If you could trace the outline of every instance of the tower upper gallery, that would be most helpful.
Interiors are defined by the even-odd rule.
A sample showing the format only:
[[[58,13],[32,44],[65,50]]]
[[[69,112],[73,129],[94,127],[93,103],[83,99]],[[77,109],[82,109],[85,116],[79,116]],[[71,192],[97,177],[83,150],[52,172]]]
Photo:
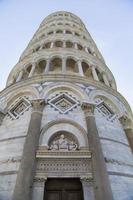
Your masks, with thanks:
[[[72,13],[60,11],[52,14],[45,18],[31,40],[21,56],[19,61],[13,69],[10,74],[7,81],[7,86],[14,84],[14,83],[29,79],[35,76],[48,76],[54,74],[79,76],[91,81],[95,82],[99,82],[99,84],[103,84],[116,90],[116,85],[115,80],[111,72],[106,65],[104,60],[95,43],[80,18],[73,14]]]

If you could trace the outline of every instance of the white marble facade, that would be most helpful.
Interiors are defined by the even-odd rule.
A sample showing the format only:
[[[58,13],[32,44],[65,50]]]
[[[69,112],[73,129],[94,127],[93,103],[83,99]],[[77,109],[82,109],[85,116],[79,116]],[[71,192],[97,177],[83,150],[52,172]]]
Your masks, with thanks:
[[[48,177],[72,177],[80,178],[82,184],[84,196],[84,200],[95,200],[93,185],[93,169],[91,165],[92,156],[89,145],[87,134],[87,127],[84,113],[81,106],[83,102],[93,103],[95,107],[94,113],[98,132],[102,149],[106,164],[110,183],[114,200],[133,200],[133,161],[132,148],[127,138],[125,128],[121,122],[120,118],[126,116],[129,120],[128,128],[133,135],[132,122],[133,119],[131,110],[126,100],[117,92],[115,80],[112,74],[106,65],[102,56],[81,20],[73,14],[65,12],[58,12],[49,16],[43,21],[18,62],[11,72],[7,81],[7,86],[0,94],[0,200],[11,200],[12,198],[17,176],[23,153],[23,149],[31,116],[32,106],[31,100],[36,99],[44,99],[45,101],[41,123],[40,136],[38,143],[38,149],[36,153],[36,160],[37,166],[34,175],[34,180],[32,192],[32,200],[44,200],[44,188]]]

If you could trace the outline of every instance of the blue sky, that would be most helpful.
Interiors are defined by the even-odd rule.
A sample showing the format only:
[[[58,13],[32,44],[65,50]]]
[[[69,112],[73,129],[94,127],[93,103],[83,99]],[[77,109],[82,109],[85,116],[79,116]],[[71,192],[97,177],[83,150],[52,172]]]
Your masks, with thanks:
[[[88,30],[92,36],[105,59],[106,63],[114,75],[115,77],[119,92],[125,97],[133,108],[133,40],[133,0],[46,0],[25,0],[21,1],[15,0],[0,0],[0,90],[4,89],[6,80],[10,71],[17,62],[22,52],[25,48],[35,32],[42,20],[49,14],[56,11],[63,10],[75,13],[77,15],[82,19],[86,26]]]

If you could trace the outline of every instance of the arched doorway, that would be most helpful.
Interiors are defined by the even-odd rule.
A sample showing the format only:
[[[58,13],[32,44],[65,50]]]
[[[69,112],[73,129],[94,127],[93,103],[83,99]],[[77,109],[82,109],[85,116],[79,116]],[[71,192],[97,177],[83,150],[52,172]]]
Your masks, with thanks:
[[[46,183],[44,195],[44,200],[83,200],[82,183],[81,185],[80,179],[76,178],[49,178]]]

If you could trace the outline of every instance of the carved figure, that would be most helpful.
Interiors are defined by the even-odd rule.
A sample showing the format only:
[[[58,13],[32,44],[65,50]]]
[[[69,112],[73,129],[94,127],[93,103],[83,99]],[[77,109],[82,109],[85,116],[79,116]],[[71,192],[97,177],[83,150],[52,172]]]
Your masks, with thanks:
[[[64,134],[61,134],[59,139],[53,141],[50,146],[50,150],[76,150],[78,146],[74,141],[71,141],[66,138],[65,138]]]

